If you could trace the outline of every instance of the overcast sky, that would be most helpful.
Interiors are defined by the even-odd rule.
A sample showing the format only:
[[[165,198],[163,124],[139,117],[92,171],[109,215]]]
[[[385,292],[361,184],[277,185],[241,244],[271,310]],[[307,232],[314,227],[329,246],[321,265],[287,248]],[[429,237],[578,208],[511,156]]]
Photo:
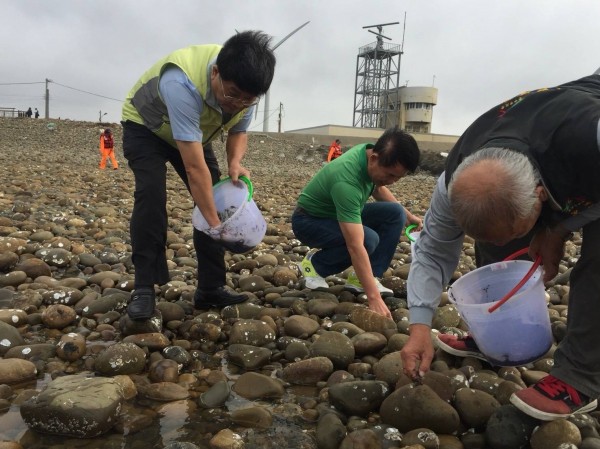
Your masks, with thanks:
[[[272,35],[274,44],[305,22],[311,22],[276,49],[277,67],[270,93],[269,131],[277,131],[279,104],[283,104],[283,131],[326,124],[353,125],[356,60],[359,47],[377,40],[364,26],[393,22],[401,24],[384,27],[383,32],[394,43],[402,44],[405,12],[406,24],[399,85],[434,86],[439,89],[438,104],[434,107],[432,132],[443,134],[460,134],[479,114],[524,90],[555,85],[590,74],[600,66],[600,0],[218,0],[102,0],[0,0],[0,15],[2,19],[2,42],[0,46],[0,107],[37,108],[44,117],[44,80],[50,78],[50,117],[97,121],[101,110],[106,121],[119,122],[121,101],[140,75],[158,59],[176,49],[193,44],[222,43],[237,30],[260,29]],[[263,102],[250,130],[263,131]],[[77,89],[110,98],[91,95],[72,89]]]

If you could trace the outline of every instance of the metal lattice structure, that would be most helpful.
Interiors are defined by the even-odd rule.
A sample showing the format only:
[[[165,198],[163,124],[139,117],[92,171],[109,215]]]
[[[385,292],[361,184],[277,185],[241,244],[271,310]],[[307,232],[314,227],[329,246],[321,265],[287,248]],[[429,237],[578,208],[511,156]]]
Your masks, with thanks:
[[[394,109],[398,102],[398,96],[400,65],[401,57],[403,53],[401,44],[384,43],[383,38],[392,40],[381,34],[383,26],[398,24],[399,22],[362,27],[367,28],[377,27],[378,33],[368,30],[377,36],[377,41],[359,48],[357,58],[354,103],[353,126],[367,128],[378,128],[385,127],[387,123],[398,123],[398,111]]]

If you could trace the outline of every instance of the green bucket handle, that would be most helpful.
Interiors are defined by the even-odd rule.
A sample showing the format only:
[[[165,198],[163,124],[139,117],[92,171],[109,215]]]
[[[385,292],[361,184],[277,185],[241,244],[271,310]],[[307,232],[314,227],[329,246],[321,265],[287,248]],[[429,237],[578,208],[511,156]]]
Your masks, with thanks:
[[[410,235],[412,230],[415,228],[419,227],[418,226],[417,224],[412,224],[407,227],[406,226],[405,234],[409,241],[414,242],[415,242],[415,239]]]
[[[238,179],[245,183],[248,189],[248,195],[247,200],[248,202],[252,199],[253,195],[253,185],[251,181],[248,177],[247,177],[243,175],[238,178]],[[221,184],[222,184],[231,180],[231,177],[226,177],[215,184],[213,187],[214,188]]]

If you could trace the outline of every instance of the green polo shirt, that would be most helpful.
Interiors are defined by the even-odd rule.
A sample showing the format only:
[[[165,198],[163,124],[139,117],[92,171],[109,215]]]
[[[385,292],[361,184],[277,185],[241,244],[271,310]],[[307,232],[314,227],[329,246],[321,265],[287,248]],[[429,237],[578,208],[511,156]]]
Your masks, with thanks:
[[[341,156],[320,169],[303,189],[298,200],[298,205],[311,215],[317,217],[334,219],[340,222],[361,223],[361,211],[374,190],[374,185],[367,172],[367,157],[366,150],[374,146],[370,144],[361,144],[351,148]]]

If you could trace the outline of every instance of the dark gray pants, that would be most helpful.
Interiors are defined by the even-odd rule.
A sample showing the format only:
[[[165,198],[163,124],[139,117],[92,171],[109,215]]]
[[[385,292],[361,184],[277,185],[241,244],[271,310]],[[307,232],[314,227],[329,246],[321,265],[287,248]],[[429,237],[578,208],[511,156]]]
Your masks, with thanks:
[[[189,191],[189,185],[184,165],[179,151],[158,137],[144,126],[126,121],[123,125],[123,151],[135,178],[134,205],[131,218],[130,227],[132,246],[132,259],[135,266],[135,286],[145,286],[162,285],[170,280],[166,260],[165,251],[168,220],[166,207],[167,197],[166,183],[167,161],[171,164]],[[226,272],[224,260],[224,249],[222,245],[203,233],[194,229],[193,238],[198,264],[198,288],[205,290],[216,288],[224,285]],[[213,185],[220,179],[220,173],[218,163],[210,144],[204,146],[204,156],[210,171]]]

